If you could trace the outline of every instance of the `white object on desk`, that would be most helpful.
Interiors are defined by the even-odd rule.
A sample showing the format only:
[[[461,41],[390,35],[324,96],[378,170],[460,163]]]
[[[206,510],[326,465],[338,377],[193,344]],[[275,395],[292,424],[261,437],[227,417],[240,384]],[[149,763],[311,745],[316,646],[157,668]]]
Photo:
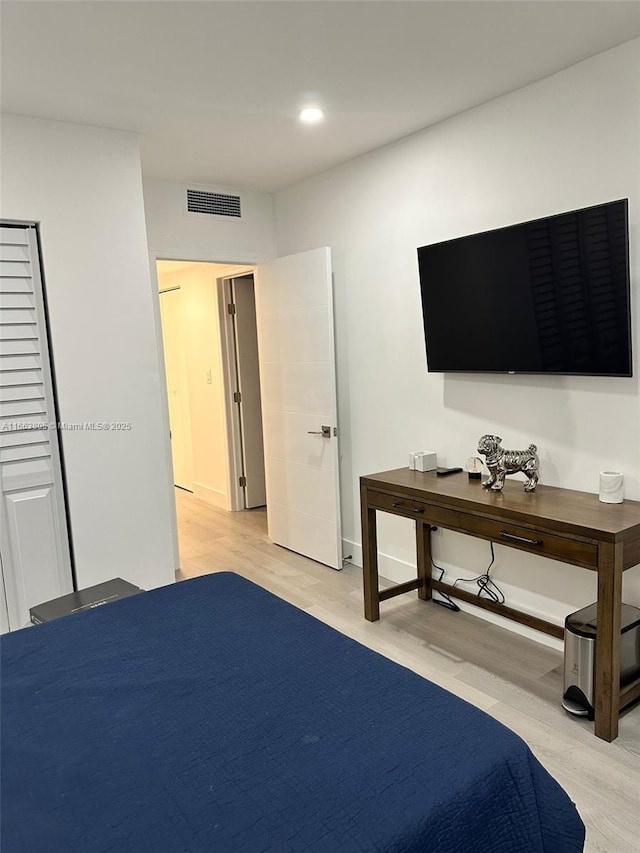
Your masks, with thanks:
[[[599,498],[600,502],[609,503],[622,503],[624,498],[624,476],[621,472],[606,471],[600,472],[600,481]]]
[[[437,469],[437,455],[435,452],[427,451],[421,451],[414,455],[415,470],[422,472],[431,471]]]

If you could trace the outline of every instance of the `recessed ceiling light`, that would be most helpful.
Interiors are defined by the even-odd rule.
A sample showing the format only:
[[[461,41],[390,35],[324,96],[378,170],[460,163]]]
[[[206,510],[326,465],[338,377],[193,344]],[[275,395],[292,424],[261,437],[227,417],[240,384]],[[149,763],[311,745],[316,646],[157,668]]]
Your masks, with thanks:
[[[323,120],[324,114],[320,108],[316,107],[308,107],[301,110],[299,114],[299,120],[304,123],[310,124],[317,123]]]

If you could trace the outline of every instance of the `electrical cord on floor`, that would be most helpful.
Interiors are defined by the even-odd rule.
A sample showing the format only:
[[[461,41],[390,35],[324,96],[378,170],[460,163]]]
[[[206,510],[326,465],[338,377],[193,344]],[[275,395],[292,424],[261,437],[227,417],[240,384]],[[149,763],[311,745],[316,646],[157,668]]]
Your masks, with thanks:
[[[454,588],[457,584],[468,583],[476,583],[478,587],[478,597],[485,596],[496,603],[504,604],[506,599],[503,593],[490,576],[490,572],[495,562],[495,554],[493,542],[490,542],[491,556],[491,561],[485,572],[478,576],[473,578],[457,578],[452,585]],[[443,600],[432,598],[434,603],[447,608],[455,612],[459,612],[460,608],[452,599],[450,596],[438,590],[437,594],[441,596]],[[431,557],[431,564],[434,569],[440,572],[440,576],[436,579],[441,582],[445,572],[444,568],[436,564]]]
[[[445,607],[455,612],[460,612],[460,607],[446,594],[437,590],[438,595],[442,596],[442,600],[434,598],[432,593],[432,599],[433,603],[443,607]],[[440,576],[436,580],[441,581],[445,572],[444,568],[436,564],[431,557],[431,564],[433,568],[440,572]]]
[[[454,587],[459,583],[476,583],[479,589],[477,595],[481,598],[483,594],[496,603],[505,604],[505,597],[503,593],[490,576],[490,571],[495,561],[495,554],[493,542],[490,542],[491,554],[491,561],[485,572],[478,576],[473,578],[457,578],[452,585]]]

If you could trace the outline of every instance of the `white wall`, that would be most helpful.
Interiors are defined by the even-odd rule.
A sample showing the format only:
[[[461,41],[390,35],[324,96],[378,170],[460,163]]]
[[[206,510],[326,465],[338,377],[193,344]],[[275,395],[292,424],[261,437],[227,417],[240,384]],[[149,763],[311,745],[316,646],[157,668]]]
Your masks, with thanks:
[[[40,222],[60,419],[73,424],[102,421],[132,423],[129,431],[72,430],[62,432],[77,575],[81,588],[118,576],[148,589],[174,581],[174,553],[170,532],[173,524],[165,444],[165,422],[152,299],[158,298],[152,290],[149,273],[138,143],[133,134],[14,116],[2,116],[2,217]]]
[[[491,431],[502,435],[505,447],[540,446],[542,483],[591,492],[597,491],[599,471],[606,468],[625,472],[627,498],[640,499],[639,311],[638,270],[640,230],[639,133],[640,78],[636,40],[278,194],[275,201],[279,255],[331,245],[335,276],[343,526],[346,552],[360,557],[358,476],[405,465],[409,449],[437,449],[441,465],[461,464],[474,453],[479,435]],[[421,245],[622,197],[630,198],[632,281],[634,305],[635,375],[633,379],[435,374],[426,373],[416,252]],[[561,623],[564,614],[595,599],[595,574],[499,547],[495,575],[514,604]],[[435,556],[450,566],[449,578],[481,572],[489,563],[489,545],[443,531],[435,536]],[[383,573],[399,581],[412,575],[406,564],[414,564],[414,546],[409,522],[385,518],[380,533]],[[640,569],[626,573],[625,600],[640,606]]]
[[[265,193],[256,193],[228,190],[241,196],[242,218],[237,220],[205,215],[188,214],[185,210],[185,194],[187,185],[180,182],[144,178],[144,196],[149,248],[151,252],[159,257],[203,261],[215,261],[227,263],[246,263],[275,257],[275,224],[272,195]]]
[[[180,287],[182,300],[180,323],[183,329],[183,341],[185,349],[187,384],[186,392],[189,404],[193,461],[193,493],[205,501],[229,509],[228,480],[228,457],[224,405],[224,390],[220,346],[220,333],[216,291],[219,268],[217,264],[192,264],[177,272],[161,273],[162,262],[158,263],[158,277],[160,288]]]

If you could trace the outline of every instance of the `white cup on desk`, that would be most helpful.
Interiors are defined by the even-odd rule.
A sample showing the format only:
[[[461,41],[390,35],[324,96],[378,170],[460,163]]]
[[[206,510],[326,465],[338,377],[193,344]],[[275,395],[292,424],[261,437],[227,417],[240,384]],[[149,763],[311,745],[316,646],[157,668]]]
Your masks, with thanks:
[[[622,503],[624,499],[624,476],[622,473],[613,471],[602,471],[600,475],[599,498],[600,502],[607,503]]]

